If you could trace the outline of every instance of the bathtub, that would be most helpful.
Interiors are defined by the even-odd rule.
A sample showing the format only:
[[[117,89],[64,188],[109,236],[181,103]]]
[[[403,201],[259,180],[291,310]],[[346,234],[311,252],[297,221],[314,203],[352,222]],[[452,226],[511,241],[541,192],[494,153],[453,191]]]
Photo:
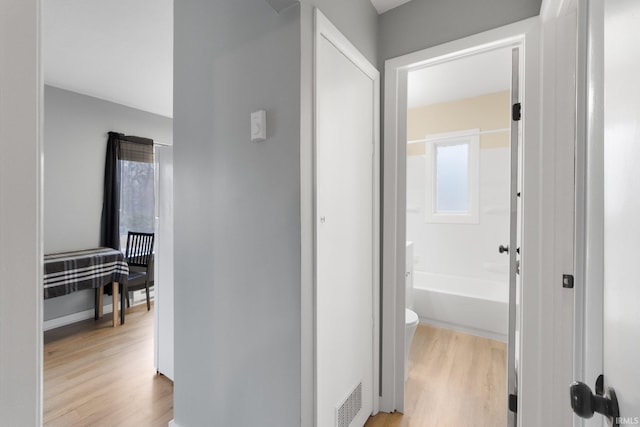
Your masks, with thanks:
[[[508,333],[508,284],[494,281],[456,276],[414,271],[413,285],[414,310],[418,315],[421,322],[457,330],[506,342]]]

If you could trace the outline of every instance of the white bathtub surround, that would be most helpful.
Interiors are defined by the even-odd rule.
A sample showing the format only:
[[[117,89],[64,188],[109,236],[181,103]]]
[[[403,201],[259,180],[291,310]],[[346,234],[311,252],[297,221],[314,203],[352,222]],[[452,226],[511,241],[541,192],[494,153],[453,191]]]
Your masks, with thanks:
[[[479,202],[480,220],[478,224],[438,224],[425,222],[426,197],[425,178],[426,157],[422,155],[408,156],[407,161],[407,239],[412,242],[412,255],[406,257],[414,263],[407,271],[412,271],[413,293],[406,300],[413,299],[413,308],[422,322],[499,340],[506,341],[508,329],[508,256],[498,253],[498,245],[508,243],[509,233],[508,207],[509,175],[509,148],[480,149],[480,195]]]
[[[508,290],[507,283],[503,282],[457,276],[413,271],[413,288],[414,310],[420,318],[421,323],[453,329],[472,334],[506,342],[507,338],[508,318]]]
[[[416,271],[423,271],[440,274],[457,275],[495,281],[504,281],[506,290],[508,275],[508,256],[498,253],[498,245],[507,244],[509,237],[509,192],[509,148],[480,149],[480,169],[479,224],[435,224],[425,222],[426,196],[426,159],[424,155],[407,156],[407,240],[413,242],[414,267]]]

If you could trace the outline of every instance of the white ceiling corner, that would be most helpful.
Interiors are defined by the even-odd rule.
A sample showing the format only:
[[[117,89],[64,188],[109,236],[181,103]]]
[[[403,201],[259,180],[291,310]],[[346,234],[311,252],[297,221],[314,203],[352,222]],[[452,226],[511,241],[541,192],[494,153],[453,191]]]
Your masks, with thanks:
[[[410,1],[411,0],[371,0],[371,2],[376,9],[378,14],[382,14],[392,9]]]
[[[279,13],[288,8],[299,2],[299,0],[266,0],[274,10]]]
[[[173,117],[173,0],[44,0],[42,4],[42,59],[44,78],[46,84],[136,108],[169,117]]]

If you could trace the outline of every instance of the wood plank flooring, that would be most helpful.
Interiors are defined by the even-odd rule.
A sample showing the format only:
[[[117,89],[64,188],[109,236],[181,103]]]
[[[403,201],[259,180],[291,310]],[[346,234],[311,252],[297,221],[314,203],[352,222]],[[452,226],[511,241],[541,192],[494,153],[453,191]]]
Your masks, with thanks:
[[[173,417],[173,383],[162,375],[157,375],[153,366],[153,311],[147,312],[144,304],[128,311],[125,325],[112,329],[110,314],[97,322],[91,320],[46,332],[44,351],[44,425],[54,427],[123,427],[134,426],[165,427]],[[409,378],[406,384],[406,414],[379,414],[368,421],[365,427],[497,427],[506,425],[506,400],[505,371],[506,347],[503,343],[462,333],[419,324],[411,349],[409,367]]]
[[[45,332],[44,339],[44,425],[54,427],[126,427],[131,426],[166,427],[173,416],[173,383],[164,376],[156,374],[154,367],[154,348],[153,309],[147,312],[145,303],[127,311],[126,324],[113,329],[110,314],[98,321],[90,320]]]
[[[405,390],[405,414],[396,413],[390,414],[382,413],[370,418],[364,427],[498,427],[506,425],[506,344],[504,343],[459,332],[419,324],[410,352],[409,375]]]

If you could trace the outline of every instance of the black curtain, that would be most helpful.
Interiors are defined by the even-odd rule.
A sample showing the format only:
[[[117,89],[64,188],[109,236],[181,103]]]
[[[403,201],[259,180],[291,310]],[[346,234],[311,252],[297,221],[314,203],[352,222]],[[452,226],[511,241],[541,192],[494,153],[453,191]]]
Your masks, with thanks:
[[[120,160],[126,160],[153,163],[153,140],[134,136],[128,136],[114,132],[109,132],[106,152],[103,206],[101,224],[101,246],[120,249],[119,215],[120,209],[120,189],[121,179]]]
[[[108,247],[116,249],[120,249],[119,223],[120,196],[120,166],[119,162],[120,154],[120,137],[124,135],[113,132],[109,132],[106,154],[104,182],[104,194],[101,224],[101,236],[100,245],[104,247]]]
[[[100,246],[120,250],[120,206],[121,172],[121,160],[153,162],[153,140],[145,138],[130,136],[114,132],[109,132],[107,144],[105,164],[105,172],[102,215],[101,220],[101,233]],[[112,290],[110,284],[104,288],[105,293],[111,295]]]

